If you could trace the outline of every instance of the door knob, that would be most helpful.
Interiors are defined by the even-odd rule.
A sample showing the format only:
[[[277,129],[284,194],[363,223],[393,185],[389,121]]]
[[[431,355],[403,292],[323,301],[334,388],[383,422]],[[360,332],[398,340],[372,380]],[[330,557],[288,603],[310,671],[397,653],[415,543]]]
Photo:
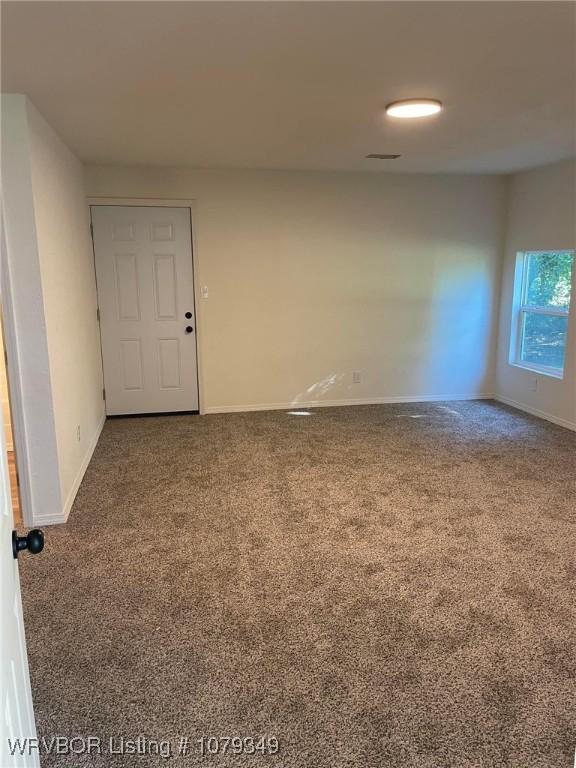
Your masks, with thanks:
[[[187,334],[192,333],[193,329],[193,327],[191,326],[186,326],[185,331]]]
[[[192,313],[189,311],[188,310],[185,314],[185,318],[187,319],[191,319],[192,317]]]
[[[25,536],[19,537],[14,529],[12,533],[12,540],[13,556],[16,560],[19,552],[28,549],[33,554],[38,554],[44,549],[44,535],[42,531],[38,529],[33,529]]]

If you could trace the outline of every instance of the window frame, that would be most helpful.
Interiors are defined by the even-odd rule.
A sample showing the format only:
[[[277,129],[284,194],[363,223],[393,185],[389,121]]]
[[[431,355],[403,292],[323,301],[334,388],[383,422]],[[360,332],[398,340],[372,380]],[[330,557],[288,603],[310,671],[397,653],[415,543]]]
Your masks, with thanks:
[[[524,345],[525,327],[526,318],[529,313],[551,317],[567,317],[567,349],[570,332],[570,316],[573,305],[574,287],[574,274],[576,270],[576,262],[575,251],[569,247],[565,249],[553,249],[525,250],[517,252],[517,268],[515,274],[515,292],[517,296],[514,323],[514,339],[510,363],[515,366],[544,375],[559,379],[564,379],[565,359],[562,368],[558,368],[524,361],[522,355]],[[568,309],[533,306],[527,303],[529,260],[531,256],[549,253],[562,253],[563,251],[572,255],[570,302]],[[520,277],[520,285],[518,286],[518,277]]]

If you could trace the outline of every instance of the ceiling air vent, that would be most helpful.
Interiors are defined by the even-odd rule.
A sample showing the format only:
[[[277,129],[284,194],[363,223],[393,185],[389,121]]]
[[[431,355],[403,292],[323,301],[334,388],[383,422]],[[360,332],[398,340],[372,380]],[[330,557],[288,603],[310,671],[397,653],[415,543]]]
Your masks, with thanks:
[[[387,154],[374,153],[366,155],[367,160],[368,159],[391,160],[397,159],[402,156],[399,154]]]

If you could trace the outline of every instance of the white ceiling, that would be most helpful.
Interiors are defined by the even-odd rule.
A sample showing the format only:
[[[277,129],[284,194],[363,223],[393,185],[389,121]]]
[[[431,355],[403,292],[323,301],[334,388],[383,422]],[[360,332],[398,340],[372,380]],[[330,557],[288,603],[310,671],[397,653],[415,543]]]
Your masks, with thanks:
[[[210,167],[451,172],[508,172],[576,155],[576,3],[562,2],[2,2],[2,91],[26,93],[79,157],[90,163],[179,165]],[[442,99],[446,110],[439,116],[409,123],[383,117],[382,108],[390,100],[419,96]],[[366,153],[401,153],[403,157],[394,161],[365,160]]]

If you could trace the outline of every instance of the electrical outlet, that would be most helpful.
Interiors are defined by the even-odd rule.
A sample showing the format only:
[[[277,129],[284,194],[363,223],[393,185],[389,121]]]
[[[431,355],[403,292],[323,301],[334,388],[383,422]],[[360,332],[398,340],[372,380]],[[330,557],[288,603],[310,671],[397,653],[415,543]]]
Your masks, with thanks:
[[[202,286],[201,289],[201,297],[204,299],[208,299],[209,292],[208,291],[208,286]]]
[[[531,378],[530,381],[530,391],[534,392],[538,391],[538,379],[536,378]]]
[[[81,438],[81,430],[80,425],[77,425],[77,441],[80,442]]]
[[[359,371],[353,371],[352,378],[353,383],[358,385],[361,381],[361,372]]]

